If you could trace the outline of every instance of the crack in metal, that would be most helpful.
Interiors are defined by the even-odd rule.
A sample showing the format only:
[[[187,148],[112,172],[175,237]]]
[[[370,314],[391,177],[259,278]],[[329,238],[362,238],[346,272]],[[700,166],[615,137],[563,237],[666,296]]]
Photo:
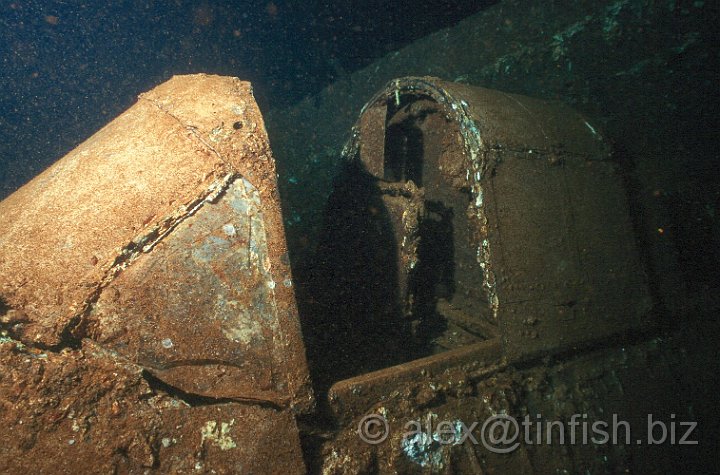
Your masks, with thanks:
[[[60,350],[67,347],[74,348],[80,347],[80,342],[84,336],[84,327],[95,303],[98,301],[104,289],[108,287],[121,272],[126,269],[142,255],[149,252],[183,222],[194,215],[207,203],[214,203],[240,175],[234,172],[226,175],[222,180],[214,182],[204,191],[203,195],[187,204],[180,207],[178,211],[165,218],[161,223],[157,225],[148,233],[135,239],[120,250],[113,263],[90,295],[83,302],[81,311],[74,315],[62,330],[59,344],[46,348],[52,350]]]
[[[236,403],[243,404],[250,404],[254,406],[268,407],[280,411],[289,406],[289,401],[282,399],[273,400],[266,398],[256,398],[243,396],[233,397],[216,397],[201,395],[185,391],[177,387],[166,382],[143,367],[140,374],[154,392],[162,392],[170,396],[182,401],[191,407]]]
[[[182,206],[177,210],[158,224],[148,233],[135,239],[130,243],[121,249],[108,270],[93,291],[85,300],[80,311],[72,316],[61,332],[59,343],[46,349],[78,348],[84,333],[84,325],[87,321],[87,316],[91,313],[93,306],[99,299],[103,291],[117,276],[121,272],[128,267],[141,255],[149,252],[184,221],[192,216],[208,202],[214,203],[240,175],[224,157],[201,136],[197,127],[183,123],[180,119],[165,109],[158,102],[141,96],[140,100],[146,100],[156,107],[163,113],[174,119],[188,131],[224,164],[231,170],[221,180],[213,182],[207,190],[199,197]]]

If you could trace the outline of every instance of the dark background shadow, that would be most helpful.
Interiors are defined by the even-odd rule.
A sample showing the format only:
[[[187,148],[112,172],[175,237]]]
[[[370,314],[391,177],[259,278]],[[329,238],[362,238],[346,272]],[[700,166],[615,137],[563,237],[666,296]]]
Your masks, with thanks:
[[[406,361],[412,353],[407,345],[411,341],[409,329],[402,319],[398,286],[397,247],[391,222],[375,179],[357,163],[347,161],[338,177],[326,211],[325,222],[313,263],[304,276],[298,276],[298,304],[311,374],[319,394],[324,394],[331,384],[340,380]]]

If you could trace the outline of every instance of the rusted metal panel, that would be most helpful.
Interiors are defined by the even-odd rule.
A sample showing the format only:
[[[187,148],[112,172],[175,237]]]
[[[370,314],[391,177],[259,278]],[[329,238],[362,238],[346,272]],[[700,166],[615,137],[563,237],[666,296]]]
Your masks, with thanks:
[[[502,359],[502,345],[498,338],[493,340],[472,344],[460,349],[415,360],[341,381],[331,387],[328,396],[330,407],[335,418],[343,424],[349,424],[352,419],[358,417],[367,411],[369,406],[397,398],[401,394],[420,384],[425,387],[441,387],[461,393],[472,382],[484,379],[508,366]],[[440,391],[431,390],[424,401],[419,396],[420,406],[433,402],[435,394]]]
[[[555,351],[645,326],[651,306],[650,294],[635,243],[622,182],[610,157],[610,149],[596,125],[563,104],[428,78],[395,79],[366,104],[344,153],[374,178],[396,236],[399,297],[410,321],[441,317],[450,325],[465,327],[474,320],[498,328],[504,342],[505,356],[511,359]],[[436,351],[473,343],[473,338],[454,341],[447,335],[434,336]]]
[[[0,204],[0,295],[3,305],[0,322],[7,335],[31,347],[53,351],[83,347],[88,340],[138,365],[164,385],[195,398],[210,398],[214,401],[250,403],[249,418],[264,419],[265,406],[282,413],[281,420],[267,419],[269,425],[283,425],[297,442],[296,428],[284,411],[308,412],[313,403],[286,248],[274,165],[262,119],[249,84],[236,78],[202,75],[178,76],[142,96],[135,105],[50,168]],[[253,450],[234,454],[249,464]],[[257,435],[245,430],[242,437]]]
[[[273,474],[278,473],[305,474],[295,417],[291,410],[227,402],[190,406],[187,401],[154,389],[143,376],[144,369],[88,341],[81,350],[71,350],[60,353],[38,351],[6,338],[0,338],[0,420],[4,429],[0,435],[0,473],[95,474],[120,473],[206,473],[229,474],[244,473]]]
[[[338,436],[327,444],[322,468],[325,472],[430,473],[522,473],[568,466],[576,459],[581,465],[598,463],[597,450],[547,450],[542,455],[519,444],[513,452],[499,455],[484,442],[442,445],[429,428],[421,437],[408,432],[408,421],[453,421],[456,432],[466,420],[477,423],[477,428],[499,415],[550,411],[575,397],[557,393],[547,374],[558,369],[540,364],[543,357],[585,346],[587,351],[602,340],[630,330],[644,329],[650,312],[650,293],[635,244],[622,182],[610,158],[610,150],[595,124],[564,105],[428,78],[400,78],[389,83],[364,108],[344,152],[349,164],[348,178],[339,180],[329,206],[323,253],[338,260],[329,275],[356,268],[347,262],[373,263],[366,250],[357,253],[357,241],[372,239],[365,249],[394,253],[381,285],[353,295],[351,285],[333,291],[353,302],[348,308],[372,305],[379,295],[394,295],[397,301],[384,307],[397,309],[371,321],[354,320],[358,337],[371,332],[373,351],[387,354],[387,367],[333,383],[328,394],[331,411],[342,428]],[[579,386],[594,386],[597,375],[585,367],[571,378]],[[336,232],[358,223],[372,229]],[[362,236],[348,245],[332,238]],[[395,353],[404,351],[409,355],[398,365]],[[591,366],[608,364],[607,355],[601,364],[586,354]],[[531,407],[524,402],[535,398],[541,402]],[[603,382],[595,386],[609,393]],[[354,209],[342,211],[343,202]],[[427,352],[418,358],[417,347]]]
[[[116,277],[101,294],[88,317],[93,338],[100,343],[121,353],[128,354],[166,382],[194,394],[223,398],[264,400],[285,406],[291,402],[287,387],[285,356],[274,291],[279,286],[292,286],[289,277],[276,283],[269,255],[262,204],[259,194],[249,181],[241,178],[231,183],[216,200],[205,204],[202,211],[188,217],[150,251],[140,254],[135,261]]]

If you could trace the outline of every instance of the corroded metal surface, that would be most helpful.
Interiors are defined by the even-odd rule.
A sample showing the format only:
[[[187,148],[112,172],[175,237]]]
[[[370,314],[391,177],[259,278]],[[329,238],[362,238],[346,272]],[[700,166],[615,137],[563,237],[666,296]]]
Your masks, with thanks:
[[[646,422],[627,401],[640,401],[644,411],[659,413],[678,404],[673,395],[646,401],[647,394],[665,386],[644,376],[657,357],[663,370],[676,354],[659,339],[605,349],[608,340],[648,328],[651,311],[650,291],[635,244],[623,186],[604,138],[595,124],[564,105],[426,78],[402,78],[390,83],[365,106],[345,151],[350,171],[330,200],[323,253],[370,260],[366,249],[384,245],[393,252],[383,285],[354,298],[350,310],[383,295],[394,295],[396,311],[383,314],[381,321],[354,320],[358,336],[372,331],[374,349],[385,356],[386,368],[363,374],[362,365],[354,377],[334,382],[328,393],[330,411],[342,430],[323,446],[322,473],[565,473],[626,470],[630,467],[659,467],[664,465],[633,444],[538,443],[524,439],[507,452],[491,444],[493,421],[552,421],[625,419],[633,434],[642,434]],[[353,236],[351,230],[338,234],[336,229],[360,223],[371,230],[356,230],[361,237],[349,244],[333,243],[333,236]],[[400,339],[386,330],[394,325],[407,330]],[[343,196],[352,210],[340,212]],[[340,301],[351,293],[339,286]],[[421,359],[412,351],[419,347],[426,352]],[[662,381],[674,379],[664,371]],[[338,268],[356,269],[343,262]],[[358,242],[367,247],[357,253]]]
[[[440,317],[450,325],[466,328],[474,320],[499,327],[507,357],[514,359],[536,353],[551,352],[644,326],[650,310],[650,293],[635,244],[623,185],[610,158],[609,148],[596,125],[562,104],[427,78],[402,78],[391,82],[366,105],[344,153],[359,163],[375,180],[397,238],[398,297],[412,307],[408,317],[415,320]],[[472,342],[472,338],[453,342],[443,335],[435,337],[437,349],[457,347]]]
[[[142,369],[142,374],[160,389],[181,394],[193,401],[227,405],[227,418],[256,420],[269,431],[278,424],[295,446],[293,454],[277,463],[301,467],[296,429],[289,411],[309,411],[313,403],[285,243],[274,164],[261,117],[248,82],[217,76],[178,76],[142,96],[135,105],[0,205],[0,296],[2,300],[0,323],[7,336],[29,347],[54,352],[68,348],[78,350],[90,342]],[[222,460],[237,457],[238,463],[251,463],[259,443],[239,448]],[[258,435],[247,428],[238,431],[240,438]]]
[[[277,283],[271,266],[261,200],[257,191],[247,180],[241,178],[232,183],[215,202],[207,203],[202,210],[183,221],[150,252],[141,254],[134,263],[118,275],[100,296],[89,316],[93,338],[100,343],[119,352],[130,355],[163,380],[188,392],[205,396],[267,401],[283,405],[290,403],[290,395],[286,393],[287,380],[284,348],[278,345],[282,340],[274,292],[277,287],[292,286],[289,276]]]
[[[197,405],[153,388],[143,376],[143,368],[88,341],[81,350],[69,350],[61,353],[41,352],[4,338],[0,343],[0,419],[3,429],[0,435],[0,472],[61,474],[92,473],[215,473],[219,474],[254,473],[305,473],[293,414],[288,410],[231,403]]]
[[[423,358],[338,382],[330,388],[328,397],[331,409],[335,418],[346,425],[367,411],[368,406],[395,399],[404,392],[411,391],[419,384],[424,387],[447,385],[447,389],[462,392],[468,384],[485,379],[489,376],[506,368],[507,364],[502,359],[502,347],[498,339],[466,346],[461,349]],[[436,402],[436,390],[426,391],[422,394],[418,395],[416,402],[420,407]]]
[[[359,384],[353,397],[358,402],[366,394],[361,410],[344,423],[339,434],[323,445],[320,473],[339,475],[347,473],[406,474],[509,474],[662,472],[662,467],[693,466],[692,473],[705,473],[696,468],[694,457],[706,450],[698,446],[647,445],[634,442],[646,436],[647,414],[668,414],[667,409],[675,406],[677,419],[693,420],[693,409],[684,405],[691,390],[659,391],[654,398],[646,397],[658,388],[673,387],[687,358],[677,337],[585,352],[579,351],[565,358],[516,367],[492,368],[486,374],[458,371],[427,371],[410,380],[387,373],[381,396],[366,385]],[[596,421],[627,421],[633,443],[625,443],[623,428],[619,429],[621,443],[582,443],[583,426],[578,426],[574,443],[570,441],[570,428],[566,427],[564,443],[557,441],[537,443],[536,422],[541,421],[567,423],[574,416],[588,425]],[[490,441],[492,422],[507,420],[506,415],[521,423],[529,416],[529,442],[525,426],[520,426],[517,449],[504,452],[496,450]],[[388,425],[371,425],[362,439],[363,421],[379,421],[381,416]],[[438,443],[449,434],[441,424],[451,424],[454,441]],[[496,437],[507,435],[498,429]],[[371,437],[387,437],[379,442]],[[368,374],[363,381],[375,379]]]
[[[531,473],[533,469],[597,463],[592,450],[569,457],[547,449],[547,461],[522,448],[504,458],[469,443],[443,446],[429,431],[426,438],[407,439],[408,420],[479,421],[498,415],[525,412],[521,401],[534,399],[523,392],[544,391],[543,358],[591,348],[603,340],[647,328],[651,307],[650,293],[635,244],[622,183],[610,158],[610,150],[596,125],[562,104],[426,78],[402,78],[391,82],[364,107],[345,152],[349,170],[331,198],[321,255],[333,257],[329,275],[355,271],[360,282],[367,278],[350,262],[373,263],[372,250],[385,256],[385,279],[379,285],[360,287],[355,281],[330,288],[340,296],[331,302],[352,302],[327,320],[341,329],[336,332],[351,343],[369,333],[371,349],[352,348],[362,362],[354,365],[354,377],[334,382],[328,392],[330,411],[343,428],[339,438],[327,444],[322,466],[325,473],[341,473],[349,465],[356,472],[398,473]],[[365,417],[382,417],[390,439],[374,447],[363,446],[357,438]],[[380,308],[378,300],[389,310],[371,320],[355,308]],[[368,373],[363,365],[366,358],[381,362],[387,367]],[[577,377],[591,381],[593,373],[583,366]],[[350,331],[341,327],[344,315],[353,317]]]

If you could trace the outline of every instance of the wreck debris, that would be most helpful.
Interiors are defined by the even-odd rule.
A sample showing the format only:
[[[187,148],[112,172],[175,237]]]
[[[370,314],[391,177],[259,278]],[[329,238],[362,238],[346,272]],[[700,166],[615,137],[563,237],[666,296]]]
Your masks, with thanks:
[[[650,325],[651,298],[635,242],[623,187],[599,127],[563,104],[428,78],[407,77],[393,80],[365,105],[344,152],[350,170],[332,197],[321,254],[333,257],[326,274],[336,277],[341,271],[332,266],[354,269],[375,261],[366,254],[375,248],[385,256],[387,281],[354,298],[346,311],[341,302],[359,282],[335,287],[336,303],[353,321],[338,331],[343,341],[356,341],[371,333],[370,349],[352,348],[375,363],[376,374],[356,366],[355,377],[338,382],[329,391],[336,416],[345,420],[404,383],[413,381],[421,371],[464,373],[482,377],[508,364],[583,346]],[[376,307],[379,300],[387,311],[369,321],[358,308]],[[348,243],[339,237],[359,235]],[[355,227],[358,223],[379,233]],[[343,195],[350,210],[342,209]]]
[[[338,438],[323,445],[322,473],[364,472],[393,473],[488,473],[562,472],[566,469],[601,466],[611,458],[623,467],[624,451],[598,457],[597,447],[572,449],[515,445],[513,454],[495,452],[477,441],[456,448],[457,436],[480,436],[482,422],[540,413],[566,419],[580,408],[591,413],[588,401],[603,393],[607,403],[625,391],[612,365],[624,363],[625,348],[606,349],[598,362],[590,352],[620,336],[649,329],[652,306],[649,289],[635,244],[624,189],[599,126],[565,105],[429,78],[406,77],[392,80],[364,106],[344,152],[346,169],[330,199],[319,255],[329,260],[318,276],[351,276],[333,287],[326,304],[335,314],[319,323],[341,335],[328,341],[363,342],[346,350],[363,363],[333,374],[353,376],[328,382],[329,407],[342,429]],[[382,420],[381,429],[382,445],[363,439],[363,420]],[[386,263],[381,285],[364,284],[370,274],[362,269],[376,262]],[[586,390],[575,395],[564,392],[563,373],[578,370],[568,379]],[[626,376],[634,374],[653,341],[636,346],[637,358]],[[563,355],[570,360],[566,366],[542,364]],[[423,422],[427,430],[408,432],[408,424]],[[442,433],[432,430],[433,421],[451,427]],[[365,308],[384,311],[367,319]],[[375,371],[367,371],[367,361],[373,361]],[[610,354],[622,355],[615,363]]]
[[[200,75],[179,77],[142,96],[138,104],[0,205],[2,237],[0,288],[0,364],[0,403],[14,407],[2,413],[18,440],[5,440],[1,470],[24,470],[28,457],[79,458],[98,471],[167,471],[302,473],[304,469],[295,414],[309,414],[313,405],[280,215],[273,163],[261,119],[247,84],[234,79]],[[650,308],[649,292],[634,245],[622,189],[599,126],[562,105],[428,78],[399,78],[368,102],[346,147],[347,181],[341,180],[329,210],[320,268],[327,296],[325,320],[309,328],[315,357],[340,370],[317,376],[334,379],[328,390],[329,414],[340,430],[326,438],[317,461],[326,473],[464,470],[503,467],[507,472],[526,471],[540,463],[564,467],[571,459],[542,448],[547,463],[522,448],[509,459],[443,439],[443,433],[429,430],[404,438],[402,428],[409,419],[450,422],[454,439],[465,434],[465,422],[518,413],[522,399],[545,405],[557,391],[546,380],[554,373],[535,364],[541,359],[645,327]],[[577,359],[578,377],[598,393],[623,394],[623,384],[616,374],[624,348],[595,371],[588,369],[588,357]],[[383,416],[390,432],[382,445],[359,445],[356,422],[374,413]],[[71,465],[43,466],[48,472],[69,473]],[[318,339],[346,355],[336,358]],[[555,405],[574,399],[560,393]],[[595,452],[581,452],[580,458],[594,460]],[[636,360],[650,350],[639,344]]]
[[[234,473],[252,467],[269,448],[254,439],[267,428],[288,447],[274,458],[265,453],[261,470],[303,473],[303,464],[293,413],[309,411],[313,404],[287,256],[274,165],[263,123],[249,84],[234,78],[199,75],[177,76],[140,97],[135,105],[0,204],[0,294],[4,303],[0,320],[6,337],[28,348],[46,350],[47,362],[35,359],[33,371],[69,371],[87,357],[88,348],[97,348],[98,369],[72,369],[83,386],[54,387],[52,380],[31,385],[16,402],[18,417],[28,411],[39,392],[55,391],[63,398],[106,380],[107,391],[116,391],[112,376],[119,362],[131,369],[135,385],[144,385],[145,396],[115,403],[140,405],[131,410],[151,412],[155,425],[132,431],[145,441],[139,459],[131,449],[119,449],[128,467],[167,468],[166,449],[184,455],[174,468],[219,467],[218,473]],[[33,438],[33,444],[5,449],[4,463],[23,459],[37,441],[47,456],[65,453],[68,444],[92,462],[93,444],[82,444],[80,439],[48,438],[28,425],[17,429]],[[100,408],[80,392],[86,411],[123,413],[122,407]],[[171,411],[154,403],[164,394],[185,401]],[[111,439],[112,424],[104,424],[93,440]],[[15,356],[2,360],[3,374],[11,370]],[[25,385],[17,374],[0,385]],[[129,428],[113,435],[130,438]]]

